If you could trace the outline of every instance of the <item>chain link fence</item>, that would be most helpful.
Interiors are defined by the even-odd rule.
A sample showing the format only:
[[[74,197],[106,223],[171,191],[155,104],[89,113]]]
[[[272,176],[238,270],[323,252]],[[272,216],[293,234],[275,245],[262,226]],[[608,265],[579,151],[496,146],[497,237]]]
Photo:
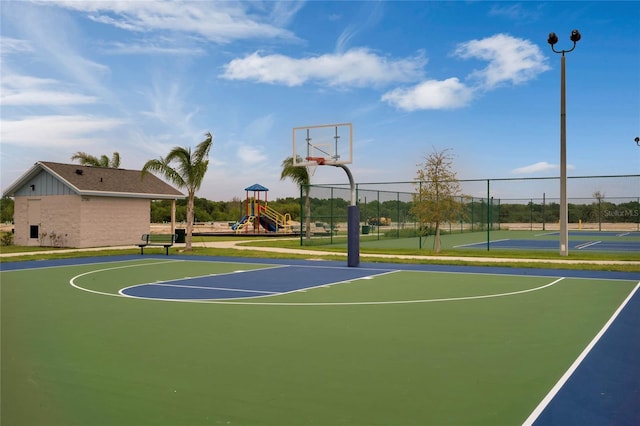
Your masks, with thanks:
[[[459,207],[455,216],[440,224],[441,232],[474,232],[490,230],[558,230],[560,206],[559,191],[559,178],[507,178],[493,179],[459,180],[460,193],[454,199]],[[614,176],[593,176],[569,177],[567,181],[569,229],[640,231],[640,175],[618,175]],[[420,200],[419,194],[422,182],[385,182],[381,183],[360,183],[356,185],[357,202],[360,208],[361,233],[364,238],[408,238],[428,235],[433,232],[433,225],[422,220],[414,207]],[[347,208],[350,202],[351,193],[348,185],[333,184],[329,185],[312,185],[308,187],[309,207],[305,209],[305,197],[301,196],[301,245],[332,244],[346,239]],[[305,232],[307,220],[309,224],[309,232]],[[305,194],[307,188],[302,188],[301,194]]]

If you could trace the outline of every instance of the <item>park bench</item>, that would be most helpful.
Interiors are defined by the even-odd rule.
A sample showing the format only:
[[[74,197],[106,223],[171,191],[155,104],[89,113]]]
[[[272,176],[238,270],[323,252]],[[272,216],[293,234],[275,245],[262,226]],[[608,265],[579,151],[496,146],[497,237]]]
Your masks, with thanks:
[[[143,255],[144,247],[151,246],[160,246],[164,247],[167,255],[168,255],[168,250],[175,242],[176,238],[176,234],[143,234],[141,243],[137,244],[141,251],[141,255]]]

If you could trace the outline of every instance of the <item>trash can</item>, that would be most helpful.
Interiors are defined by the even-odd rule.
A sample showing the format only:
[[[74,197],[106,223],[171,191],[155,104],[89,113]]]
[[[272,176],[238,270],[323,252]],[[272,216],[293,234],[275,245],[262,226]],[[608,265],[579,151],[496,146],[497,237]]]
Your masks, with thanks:
[[[370,226],[366,225],[363,225],[362,228],[362,234],[369,234],[370,230]]]
[[[186,239],[185,238],[186,234],[186,230],[184,229],[175,229],[176,238],[175,241],[177,243],[185,243]]]

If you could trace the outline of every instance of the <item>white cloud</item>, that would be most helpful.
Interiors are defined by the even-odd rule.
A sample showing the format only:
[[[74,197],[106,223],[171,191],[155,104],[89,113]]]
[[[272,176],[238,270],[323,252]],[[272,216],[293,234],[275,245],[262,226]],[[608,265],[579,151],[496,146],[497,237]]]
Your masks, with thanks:
[[[64,85],[55,79],[47,79],[23,75],[16,75],[6,71],[2,78],[1,87],[0,102],[5,106],[22,106],[26,105],[53,106],[88,104],[96,103],[98,98],[65,90],[61,90]]]
[[[0,53],[4,56],[10,54],[17,53],[32,52],[33,48],[27,40],[23,40],[9,37],[4,37],[4,36],[0,38]]]
[[[260,5],[262,10],[252,10],[252,4],[241,2],[212,2],[206,1],[178,2],[161,0],[159,1],[47,1],[46,4],[83,12],[93,21],[116,27],[124,30],[142,33],[152,31],[170,31],[178,33],[191,33],[218,43],[225,43],[235,40],[253,38],[275,38],[294,39],[293,34],[278,26],[289,21],[301,7],[301,2],[266,2]]]
[[[160,42],[157,40],[145,40],[140,42],[129,43],[113,42],[105,48],[106,52],[112,54],[137,55],[143,54],[158,55],[203,56],[206,52],[203,48],[195,46],[183,46],[175,45],[171,42]]]
[[[124,121],[116,119],[95,117],[87,115],[52,115],[48,116],[34,116],[24,119],[2,120],[0,132],[2,145],[19,145],[23,147],[66,147],[81,146],[97,141],[100,137],[95,133],[107,131],[124,124]]]
[[[516,174],[520,175],[525,174],[533,174],[543,172],[547,172],[559,170],[559,165],[546,162],[538,162],[537,163],[515,169],[511,171],[512,174]],[[567,170],[573,170],[576,168],[572,165],[567,165]]]
[[[548,171],[558,170],[560,166],[546,162],[539,162],[534,164],[514,169],[511,173],[514,174],[529,174]]]
[[[473,98],[473,90],[462,83],[456,78],[451,78],[442,81],[434,80],[427,80],[409,88],[399,88],[386,93],[382,96],[382,100],[385,101],[398,108],[409,111],[431,109],[450,109],[462,107],[470,103]]]
[[[489,16],[499,16],[514,20],[526,20],[531,21],[540,19],[542,15],[541,10],[544,6],[536,3],[532,6],[531,3],[524,5],[519,3],[515,4],[507,3],[508,4],[493,5],[489,12]]]
[[[262,149],[258,147],[250,146],[245,144],[239,146],[236,153],[237,156],[243,164],[243,165],[250,166],[258,164],[264,162],[267,158]]]
[[[365,48],[354,48],[343,53],[327,54],[314,57],[298,59],[278,54],[270,55],[263,55],[257,52],[240,59],[233,60],[226,65],[222,77],[234,80],[252,80],[263,83],[280,84],[288,86],[297,86],[310,81],[316,81],[333,86],[351,86],[362,87],[414,80],[422,74],[421,68],[427,63],[422,53],[413,58],[394,60],[389,60],[376,54]]]
[[[527,40],[517,38],[504,34],[498,34],[481,40],[473,40],[459,44],[454,54],[465,59],[477,58],[490,62],[484,69],[474,71],[468,78],[480,80],[480,85],[485,89],[492,89],[501,84],[506,83],[519,84],[533,79],[539,74],[550,69],[546,62],[546,58],[542,53],[538,46]]]

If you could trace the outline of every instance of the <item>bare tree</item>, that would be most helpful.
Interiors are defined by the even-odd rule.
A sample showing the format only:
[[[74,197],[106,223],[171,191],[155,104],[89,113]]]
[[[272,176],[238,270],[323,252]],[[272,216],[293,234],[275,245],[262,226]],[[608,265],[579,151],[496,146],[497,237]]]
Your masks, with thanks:
[[[415,179],[416,193],[413,194],[413,205],[411,212],[418,218],[423,229],[433,225],[435,230],[434,252],[441,252],[440,230],[442,223],[458,219],[462,206],[460,199],[460,186],[453,168],[453,158],[448,149],[439,151],[434,148],[433,152],[425,156],[424,163],[418,164],[419,168]]]

